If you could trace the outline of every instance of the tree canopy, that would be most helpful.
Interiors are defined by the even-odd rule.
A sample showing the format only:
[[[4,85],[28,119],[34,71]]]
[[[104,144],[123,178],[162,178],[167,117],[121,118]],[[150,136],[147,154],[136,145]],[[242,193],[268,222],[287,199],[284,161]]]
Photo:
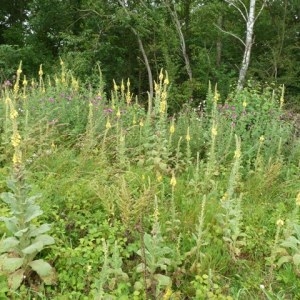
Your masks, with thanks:
[[[96,65],[100,64],[106,83],[110,86],[113,79],[120,80],[130,76],[135,93],[145,99],[151,88],[151,80],[156,78],[161,68],[168,70],[172,84],[171,91],[174,109],[191,100],[196,105],[204,98],[208,82],[217,83],[221,94],[226,95],[230,87],[237,84],[245,47],[241,41],[245,41],[247,29],[242,11],[246,17],[250,0],[168,0],[158,1],[140,0],[136,1],[126,0],[115,1],[107,0],[97,1],[85,0],[21,0],[15,1],[3,0],[0,9],[0,81],[11,78],[15,72],[19,61],[23,60],[24,72],[29,76],[35,74],[41,63],[51,73],[58,64],[60,56],[76,75],[86,82],[93,83],[93,71]],[[246,76],[246,85],[249,80],[265,84],[286,85],[287,97],[290,104],[299,104],[300,78],[299,74],[300,70],[300,5],[298,0],[256,0],[255,12],[258,17],[255,21],[251,44],[251,57]]]

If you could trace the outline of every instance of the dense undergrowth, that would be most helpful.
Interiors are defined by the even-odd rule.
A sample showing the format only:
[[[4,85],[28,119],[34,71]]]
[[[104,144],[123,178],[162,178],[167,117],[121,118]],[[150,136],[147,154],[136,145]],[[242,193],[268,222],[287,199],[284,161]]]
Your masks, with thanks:
[[[296,299],[300,297],[300,229],[299,218],[300,196],[300,146],[299,133],[284,108],[284,89],[253,88],[238,93],[234,92],[226,99],[221,99],[216,89],[209,87],[203,110],[194,109],[186,105],[177,115],[169,116],[167,110],[173,99],[168,99],[169,84],[167,73],[161,72],[155,84],[155,97],[145,109],[130,92],[130,82],[115,83],[110,96],[105,95],[100,75],[98,88],[83,87],[65,70],[62,62],[62,73],[52,78],[45,77],[41,67],[38,81],[27,82],[19,67],[15,84],[4,82],[1,94],[1,125],[0,190],[2,194],[0,235],[0,299],[262,299]]]

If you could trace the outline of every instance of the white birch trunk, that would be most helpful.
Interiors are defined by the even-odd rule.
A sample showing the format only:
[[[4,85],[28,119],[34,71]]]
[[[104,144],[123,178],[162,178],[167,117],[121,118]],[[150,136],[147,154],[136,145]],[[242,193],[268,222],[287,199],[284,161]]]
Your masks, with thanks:
[[[237,87],[238,90],[242,90],[244,85],[246,76],[248,69],[250,61],[251,50],[253,42],[253,37],[255,18],[255,10],[256,0],[250,0],[249,12],[248,13],[246,27],[246,36],[244,53],[241,67],[240,69],[238,82]]]

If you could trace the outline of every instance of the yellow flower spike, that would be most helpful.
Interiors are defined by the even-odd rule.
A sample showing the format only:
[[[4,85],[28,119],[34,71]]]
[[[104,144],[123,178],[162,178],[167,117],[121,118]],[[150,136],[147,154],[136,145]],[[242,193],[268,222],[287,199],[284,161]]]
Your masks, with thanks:
[[[161,69],[159,76],[159,79],[161,83],[163,79],[163,70]]]
[[[11,145],[12,143],[13,147],[17,147],[19,146],[21,141],[21,137],[19,133],[16,131],[15,131],[12,136],[11,139]]]
[[[141,127],[145,126],[144,125],[143,119],[141,119],[139,125]]]
[[[164,81],[164,85],[169,85],[169,80],[167,71],[164,73],[166,73]]]
[[[28,80],[27,82],[26,77],[24,74],[23,82],[23,86],[26,87],[28,84]]]
[[[159,84],[154,81],[154,90],[158,93],[160,89],[160,88]]]
[[[124,93],[125,89],[125,87],[123,79],[122,78],[121,85],[121,89],[122,95]]]
[[[259,140],[261,144],[262,143],[265,141],[265,140],[264,136],[260,136]]]
[[[247,105],[247,102],[244,100],[242,105],[245,109]]]
[[[186,140],[188,143],[191,139],[190,132],[190,128],[188,127],[187,129]]]
[[[12,109],[10,113],[10,119],[13,120],[17,118],[18,116],[18,112],[14,109]]]
[[[164,114],[166,110],[167,102],[164,100],[160,102],[160,113],[163,114]]]
[[[20,151],[15,151],[15,153],[13,155],[12,161],[14,166],[21,165],[22,163],[22,155]]]
[[[280,99],[280,110],[283,106],[284,102],[284,97],[285,87],[283,84],[282,89],[282,91]]]
[[[160,182],[161,182],[163,178],[162,177],[161,173],[158,171],[157,170],[156,177],[157,181]]]
[[[236,158],[240,158],[241,156],[241,151],[240,150],[236,150],[234,156]]]
[[[296,206],[300,206],[300,192],[299,192],[296,198]]]
[[[117,92],[119,88],[114,79],[113,80],[114,90],[117,94]]]
[[[38,74],[41,78],[43,76],[43,72],[42,65],[41,63],[40,66]]]
[[[22,72],[22,61],[21,61],[18,68],[17,72],[17,76],[21,76],[20,75]]]
[[[60,65],[63,66],[64,64],[63,60],[60,58]]]
[[[217,127],[215,126],[213,126],[211,130],[212,137],[213,136],[217,136],[218,131],[217,133]]]
[[[108,130],[113,126],[111,125],[109,117],[107,117],[106,128]]]
[[[170,185],[174,188],[175,187],[177,183],[176,178],[174,173],[173,172],[172,177],[170,181]]]
[[[228,200],[228,196],[227,192],[225,192],[221,199],[221,201],[225,201]]]
[[[278,227],[282,227],[284,225],[284,221],[282,219],[278,219],[276,223],[276,224]]]
[[[136,116],[134,114],[132,122],[133,125],[136,125],[137,121],[136,120]]]
[[[78,91],[79,87],[79,83],[78,80],[77,80],[72,76],[71,80],[71,84],[72,88],[74,91]]]
[[[215,102],[219,102],[218,101],[220,97],[220,94],[216,91],[215,90],[214,98],[213,98]]]
[[[116,114],[117,118],[120,118],[121,116],[120,108],[119,107]]]
[[[175,125],[173,120],[172,122],[169,130],[171,135],[172,134],[175,132]]]
[[[173,292],[170,286],[168,286],[166,290],[164,295],[163,296],[163,300],[169,300],[172,295]]]

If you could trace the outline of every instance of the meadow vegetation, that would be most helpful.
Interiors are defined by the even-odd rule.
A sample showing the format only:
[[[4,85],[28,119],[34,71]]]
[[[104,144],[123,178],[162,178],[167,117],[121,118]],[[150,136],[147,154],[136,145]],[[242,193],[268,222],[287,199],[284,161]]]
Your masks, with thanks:
[[[300,197],[300,133],[290,114],[285,110],[284,87],[263,87],[256,83],[238,92],[233,89],[224,100],[216,87],[210,85],[199,109],[185,104],[178,113],[171,115],[172,99],[169,95],[170,85],[167,72],[161,71],[154,85],[155,95],[147,104],[141,103],[131,92],[129,79],[112,85],[111,95],[105,94],[100,70],[97,84],[83,86],[61,62],[61,73],[54,76],[46,76],[40,67],[38,80],[28,80],[22,73],[22,64],[18,69],[15,82],[4,81],[1,92],[0,113],[1,154],[0,159],[0,189],[2,201],[0,205],[0,299],[200,299],[300,299],[300,224],[299,219]]]

